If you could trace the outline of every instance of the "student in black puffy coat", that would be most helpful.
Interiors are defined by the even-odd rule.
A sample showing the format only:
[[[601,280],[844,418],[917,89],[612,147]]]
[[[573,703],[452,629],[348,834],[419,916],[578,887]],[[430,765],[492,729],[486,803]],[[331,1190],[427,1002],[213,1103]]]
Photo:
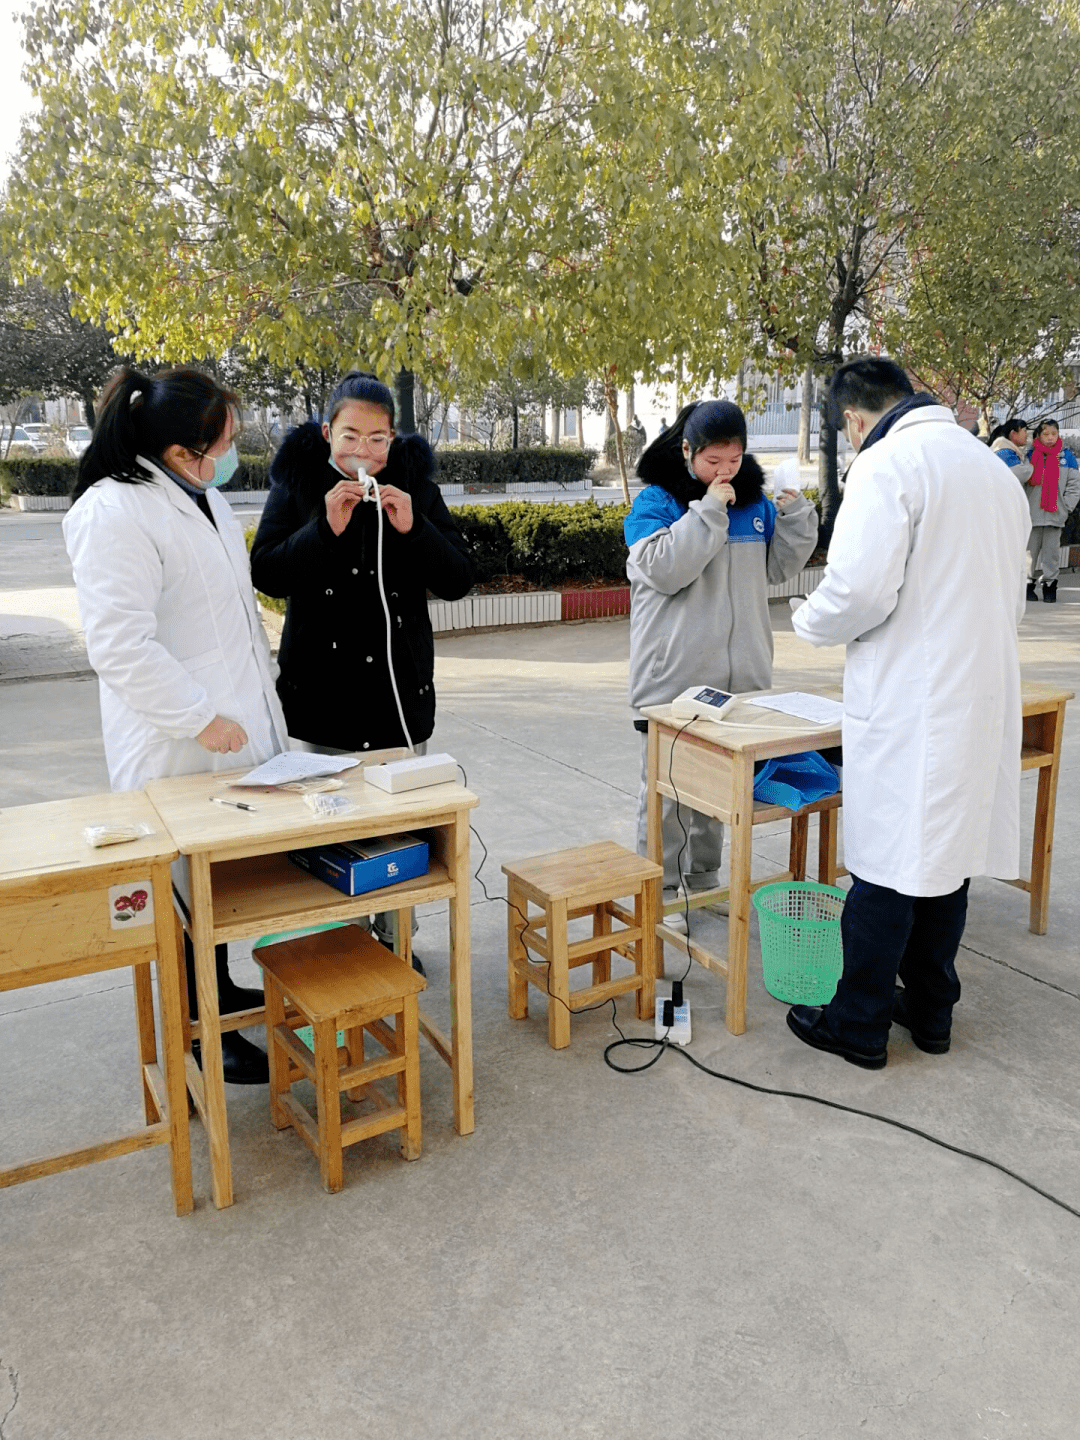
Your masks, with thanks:
[[[393,667],[409,737],[418,746],[432,734],[435,712],[433,636],[427,609],[427,590],[448,601],[462,597],[474,582],[473,562],[434,481],[435,457],[421,435],[395,436],[393,393],[371,374],[350,371],[332,392],[325,424],[310,422],[290,431],[271,464],[271,492],[250,553],[255,588],[288,601],[280,653],[278,689],[290,735],[317,750],[372,750],[406,744],[387,662],[386,622],[378,587],[378,517],[376,504],[366,499],[358,465],[380,484],[383,584],[390,613]]]

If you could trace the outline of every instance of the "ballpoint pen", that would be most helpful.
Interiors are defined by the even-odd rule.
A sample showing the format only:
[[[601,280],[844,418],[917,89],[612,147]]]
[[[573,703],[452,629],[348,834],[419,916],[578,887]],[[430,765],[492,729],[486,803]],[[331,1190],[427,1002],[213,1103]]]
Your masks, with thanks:
[[[233,801],[219,797],[210,797],[211,803],[216,803],[220,805],[227,806],[247,811],[255,811],[257,807],[245,803]]]

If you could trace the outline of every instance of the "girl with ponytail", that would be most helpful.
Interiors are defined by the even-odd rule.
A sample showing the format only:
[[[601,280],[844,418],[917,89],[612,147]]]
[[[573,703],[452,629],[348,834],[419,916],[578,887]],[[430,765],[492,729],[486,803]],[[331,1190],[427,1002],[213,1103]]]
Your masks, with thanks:
[[[631,584],[630,700],[641,739],[641,782],[638,812],[638,850],[647,853],[646,772],[647,755],[645,707],[670,703],[680,692],[696,684],[733,692],[767,689],[771,686],[773,648],[766,587],[797,574],[813,551],[817,537],[817,514],[802,493],[786,490],[773,502],[764,495],[764,476],[756,460],[746,452],[746,421],[738,406],[727,400],[705,400],[683,407],[673,424],[643,452],[636,471],[646,485],[636,498],[623,528],[629,551],[627,571]],[[664,889],[712,889],[722,855],[723,827],[718,821],[681,807],[690,837],[687,844],[671,801],[663,802]],[[676,912],[667,922],[685,931],[687,919]]]
[[[113,378],[103,396],[91,443],[81,459],[72,504],[62,526],[74,574],[90,661],[99,677],[102,729],[112,789],[137,790],[153,779],[217,769],[247,769],[288,748],[288,736],[274,684],[276,672],[255,603],[243,534],[225,498],[216,491],[235,471],[236,397],[212,377],[190,368],[170,369],[151,377],[129,367]],[[266,1083],[266,1055],[234,1031],[221,1037],[226,1080],[235,1083]],[[219,1004],[224,1011],[261,1006],[262,992],[237,988],[228,975],[226,946],[217,947]],[[195,1003],[189,947],[189,994]]]

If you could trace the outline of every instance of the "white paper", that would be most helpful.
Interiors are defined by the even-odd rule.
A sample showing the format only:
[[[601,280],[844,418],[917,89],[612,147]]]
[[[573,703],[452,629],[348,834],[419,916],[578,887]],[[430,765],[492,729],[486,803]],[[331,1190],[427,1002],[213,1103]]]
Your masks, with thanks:
[[[357,758],[322,755],[300,751],[290,751],[277,755],[239,779],[229,782],[234,786],[274,786],[319,776],[336,774],[360,764]]]
[[[804,489],[800,466],[797,458],[792,457],[783,461],[773,468],[771,475],[772,488],[770,493],[778,494],[782,491],[788,489],[798,491]]]
[[[780,694],[748,699],[746,703],[822,725],[837,725],[842,720],[843,707],[840,702],[807,692],[787,692]]]

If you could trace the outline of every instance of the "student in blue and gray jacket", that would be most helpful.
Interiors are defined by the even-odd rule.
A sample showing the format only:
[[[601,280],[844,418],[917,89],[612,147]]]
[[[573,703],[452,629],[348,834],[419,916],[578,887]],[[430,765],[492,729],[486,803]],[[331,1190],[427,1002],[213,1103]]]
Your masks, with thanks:
[[[642,739],[637,850],[646,853],[646,722],[640,714],[642,707],[669,703],[684,690],[697,683],[735,692],[771,687],[773,647],[766,588],[799,572],[816,546],[817,518],[813,507],[801,492],[786,490],[773,503],[763,494],[764,476],[756,460],[746,453],[746,421],[738,406],[722,399],[689,404],[642,455],[636,471],[645,484],[624,523],[631,591],[630,701]],[[684,842],[673,801],[663,803],[664,889],[713,887],[722,855],[723,825],[681,805],[689,842],[679,864]],[[685,918],[668,917],[683,930]]]

